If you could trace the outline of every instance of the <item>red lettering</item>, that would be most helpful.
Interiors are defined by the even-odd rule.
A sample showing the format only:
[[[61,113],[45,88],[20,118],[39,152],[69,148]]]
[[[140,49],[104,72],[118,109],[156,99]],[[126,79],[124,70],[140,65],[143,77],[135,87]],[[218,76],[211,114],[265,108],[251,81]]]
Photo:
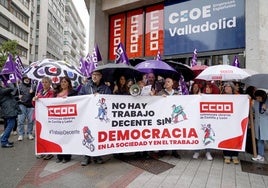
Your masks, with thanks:
[[[166,128],[162,130],[158,129],[145,129],[141,130],[137,129],[131,130],[113,130],[106,132],[101,130],[98,134],[98,142],[115,141],[126,141],[131,139],[135,140],[144,139],[156,139],[163,138],[161,139],[178,138],[190,138],[195,137],[193,138],[198,138],[196,131],[194,128],[187,129],[185,128],[180,129],[178,128],[170,129]]]
[[[146,139],[150,138],[150,130],[148,129],[144,129],[142,132],[142,138]]]
[[[107,140],[108,136],[108,135],[105,131],[102,131],[98,132],[98,142],[103,142]]]
[[[162,134],[161,138],[170,138],[171,137],[169,131],[169,129],[164,129]]]

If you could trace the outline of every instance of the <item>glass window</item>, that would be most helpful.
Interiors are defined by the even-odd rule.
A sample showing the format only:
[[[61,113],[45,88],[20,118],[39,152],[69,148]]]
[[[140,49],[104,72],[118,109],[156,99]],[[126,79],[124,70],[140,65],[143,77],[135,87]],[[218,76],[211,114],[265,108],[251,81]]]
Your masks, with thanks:
[[[40,14],[40,5],[38,3],[37,8],[37,14]]]
[[[241,68],[245,68],[245,59],[243,55],[244,54],[228,54],[224,55],[220,55],[214,56],[212,58],[212,65],[226,64],[231,65],[232,65],[234,60],[235,56],[237,56],[239,61],[240,67]]]
[[[9,22],[8,19],[7,19],[0,14],[0,24],[4,29],[8,30],[9,26]]]

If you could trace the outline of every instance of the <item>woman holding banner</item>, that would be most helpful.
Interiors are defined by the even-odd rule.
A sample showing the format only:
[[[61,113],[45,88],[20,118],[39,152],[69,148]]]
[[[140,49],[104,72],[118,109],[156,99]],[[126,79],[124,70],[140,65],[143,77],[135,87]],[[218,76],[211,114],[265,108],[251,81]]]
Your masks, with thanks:
[[[203,89],[203,93],[206,94],[220,94],[220,90],[219,89],[215,84],[210,82],[206,82],[206,83]],[[213,157],[211,155],[210,149],[204,149],[206,150],[206,154],[205,154],[208,161],[212,161],[213,159]],[[195,150],[195,151],[192,157],[194,158],[192,159],[198,159],[200,155],[200,150]],[[197,87],[198,87],[200,91],[199,85],[196,83],[195,83],[192,85],[193,91],[198,91]],[[190,93],[193,94],[200,94],[197,92]]]
[[[52,86],[52,80],[48,77],[43,77],[41,81],[42,87],[43,89],[40,90],[34,98],[33,96],[32,103],[35,108],[35,102],[40,98],[53,98],[54,96],[54,89],[53,91],[51,84]],[[54,157],[52,156],[54,155],[49,154],[47,155],[37,155],[37,158],[44,158],[44,160],[49,160]],[[34,120],[35,118],[35,111],[34,113]]]
[[[239,164],[238,156],[238,152],[237,151],[227,150],[223,150],[224,159],[224,163],[226,164],[230,164],[231,162],[231,158],[233,162],[233,163],[237,165],[238,164]],[[223,86],[223,94],[235,94],[236,89],[235,88],[235,84],[234,86],[233,82],[226,82]]]
[[[65,76],[60,79],[60,85],[58,90],[55,94],[56,97],[59,97],[64,98],[77,95],[77,92],[73,89],[71,81],[69,77]],[[71,155],[69,154],[58,154],[57,157],[56,163],[61,163],[59,162],[65,163],[70,161],[71,159]]]

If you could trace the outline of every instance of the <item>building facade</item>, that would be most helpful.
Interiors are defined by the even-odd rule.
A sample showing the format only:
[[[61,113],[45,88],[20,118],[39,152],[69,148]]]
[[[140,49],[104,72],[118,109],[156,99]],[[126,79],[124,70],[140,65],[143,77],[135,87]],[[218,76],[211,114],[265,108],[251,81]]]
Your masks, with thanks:
[[[0,0],[0,44],[8,40],[14,40],[18,41],[19,55],[26,66],[32,62],[48,58],[59,60],[64,60],[74,64],[79,64],[79,58],[85,56],[85,29],[76,9],[73,4],[72,0],[50,0],[46,1],[36,0]]]
[[[28,62],[29,60],[29,46],[30,34],[31,30],[30,27],[31,19],[30,21],[32,7],[30,1],[31,0],[19,0],[15,1],[7,0],[1,0],[0,3],[0,43],[1,45],[4,41],[11,40],[15,40],[19,42],[18,48],[19,54],[18,54],[23,62]]]
[[[234,56],[238,56],[241,67],[251,69],[263,73],[268,73],[268,68],[266,60],[268,57],[268,39],[265,35],[268,30],[268,12],[263,8],[268,6],[268,2],[264,0],[250,1],[252,0],[211,0],[207,1],[203,0],[164,0],[131,0],[127,1],[105,0],[85,0],[90,15],[89,42],[89,49],[92,49],[97,42],[103,58],[108,62],[112,61],[115,57],[114,49],[120,41],[124,44],[128,55],[132,64],[135,64],[135,59],[151,59],[155,57],[158,50],[162,53],[162,59],[189,64],[194,50],[197,49],[198,57],[198,63],[207,65],[226,64],[232,64]]]
[[[72,63],[73,64],[78,64],[79,60],[81,57],[85,57],[85,47],[86,39],[85,41],[86,35],[85,28],[81,19],[80,18],[78,13],[74,5],[72,0],[66,0],[65,13],[65,17],[64,38],[64,45],[63,52],[64,60]]]

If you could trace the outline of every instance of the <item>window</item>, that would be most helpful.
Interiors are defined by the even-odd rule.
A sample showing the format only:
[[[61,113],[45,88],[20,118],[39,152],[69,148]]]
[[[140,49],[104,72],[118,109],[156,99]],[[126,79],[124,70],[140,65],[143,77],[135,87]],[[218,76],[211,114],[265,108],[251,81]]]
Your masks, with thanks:
[[[4,17],[4,16],[0,14],[0,26],[7,30],[8,30],[9,26],[9,23],[8,19]]]
[[[37,20],[36,25],[36,29],[39,29],[39,20]]]
[[[8,8],[8,0],[0,0],[0,3],[3,7]]]

